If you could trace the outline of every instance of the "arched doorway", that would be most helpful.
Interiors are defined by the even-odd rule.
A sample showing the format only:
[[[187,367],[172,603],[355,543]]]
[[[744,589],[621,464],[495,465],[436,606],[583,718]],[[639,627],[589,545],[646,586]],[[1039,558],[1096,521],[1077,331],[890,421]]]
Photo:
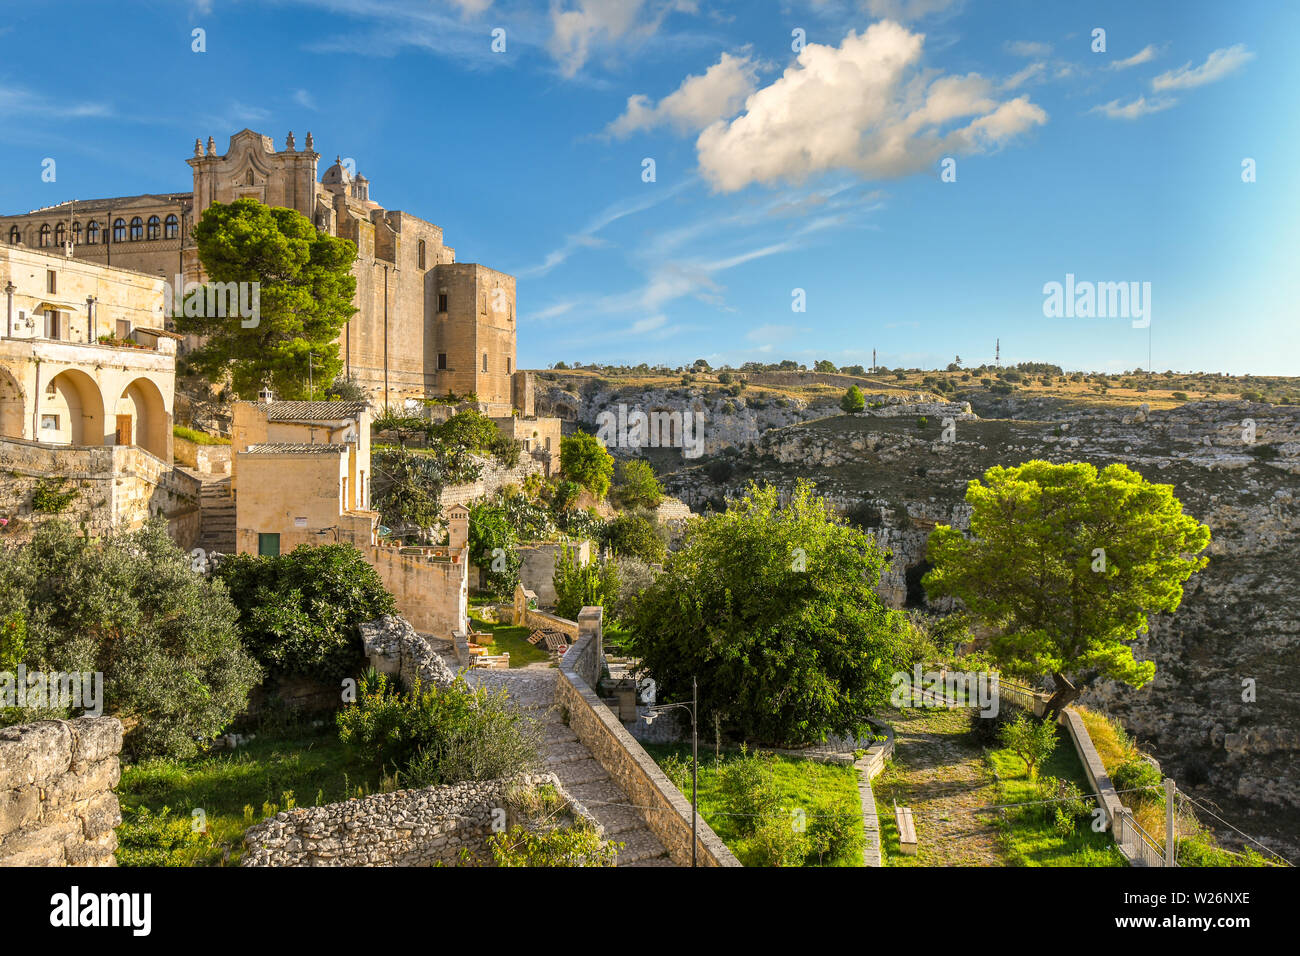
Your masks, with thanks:
[[[19,438],[24,437],[25,411],[22,391],[16,379],[4,369],[0,367],[0,437]]]
[[[56,375],[44,388],[40,397],[36,441],[77,445],[103,445],[105,439],[103,402],[97,384],[88,374],[77,370],[69,369]]]
[[[129,383],[116,405],[116,445],[134,444],[164,460],[169,460],[168,434],[170,426],[163,396],[157,386],[149,379],[142,378]]]

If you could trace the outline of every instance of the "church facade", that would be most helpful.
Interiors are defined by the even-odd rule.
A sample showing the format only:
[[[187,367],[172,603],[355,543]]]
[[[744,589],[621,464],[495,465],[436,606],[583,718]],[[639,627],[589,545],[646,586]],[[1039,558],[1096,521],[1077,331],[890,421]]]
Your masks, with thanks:
[[[309,132],[301,149],[290,132],[278,151],[270,137],[245,129],[231,137],[226,152],[218,155],[214,139],[196,140],[191,159],[193,191],[69,202],[19,215],[0,216],[0,241],[157,276],[174,283],[177,274],[187,283],[203,280],[191,229],[212,202],[228,203],[244,197],[298,211],[326,233],[351,240],[356,246],[357,311],[337,340],[346,375],[353,376],[379,407],[400,406],[404,400],[448,395],[475,396],[489,414],[510,415],[513,407],[531,415],[531,382],[516,366],[516,286],[514,277],[479,264],[458,262],[440,227],[406,212],[385,209],[369,197],[370,182],[340,159],[318,176],[319,156]]]

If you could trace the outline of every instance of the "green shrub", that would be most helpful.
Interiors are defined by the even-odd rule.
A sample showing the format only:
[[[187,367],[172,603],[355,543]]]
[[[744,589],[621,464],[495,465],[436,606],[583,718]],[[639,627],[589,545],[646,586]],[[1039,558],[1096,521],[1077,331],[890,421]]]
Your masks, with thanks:
[[[1037,719],[1022,712],[1000,728],[1000,738],[1002,745],[1017,754],[1026,764],[1030,779],[1036,777],[1037,768],[1054,753],[1057,745],[1056,725],[1050,721]]]
[[[578,432],[561,438],[561,470],[566,477],[579,483],[598,498],[602,498],[608,493],[614,469],[614,460],[597,437],[586,432]]]
[[[529,771],[538,764],[539,727],[515,708],[505,690],[470,689],[461,679],[446,688],[415,687],[406,693],[392,686],[385,675],[376,675],[372,670],[359,685],[357,702],[346,705],[336,716],[340,739],[359,755],[396,774],[405,787],[421,787],[450,784],[468,780],[489,780]]]
[[[761,819],[750,842],[748,858],[744,862],[749,866],[780,867],[801,866],[810,853],[809,842],[805,835],[796,828],[793,815],[778,811]]]
[[[720,765],[718,772],[720,796],[725,812],[733,815],[736,828],[742,834],[755,834],[767,819],[780,814],[778,804],[780,797],[774,771],[775,755],[752,753],[743,747],[741,755]]]
[[[602,562],[595,558],[584,564],[579,562],[577,551],[565,543],[556,558],[553,583],[556,594],[556,615],[575,621],[581,609],[588,606],[601,606],[610,616],[619,592],[618,568],[613,561]]]
[[[395,601],[372,566],[352,544],[331,544],[317,547],[302,545],[287,555],[273,556],[235,555],[218,564],[216,575],[227,587],[239,613],[239,622],[246,646],[270,675],[281,678],[293,675],[308,675],[325,682],[337,682],[355,673],[363,658],[357,628],[360,624],[397,611]]]
[[[1163,791],[1160,787],[1162,780],[1160,771],[1149,761],[1138,754],[1134,754],[1112,770],[1110,776],[1115,789],[1119,791],[1140,791],[1127,796],[1126,802],[1148,799],[1163,802]]]
[[[863,837],[861,817],[851,813],[830,813],[816,818],[808,826],[806,834],[809,862],[814,856],[819,865],[847,854],[856,849],[860,850]]]
[[[164,867],[192,867],[207,847],[208,838],[195,827],[192,819],[172,817],[170,807],[164,806],[160,812],[155,813],[145,806],[134,809],[122,807],[122,823],[117,827],[118,847],[114,856],[119,866]]]
[[[34,482],[32,494],[32,510],[37,513],[52,514],[60,514],[78,497],[79,492],[75,489],[65,491],[67,479],[59,478],[57,479],[38,479]]]
[[[643,513],[628,513],[620,515],[605,526],[605,542],[612,551],[618,555],[634,557],[649,564],[660,564],[665,557],[667,549],[657,521]]]
[[[623,464],[620,469],[621,480],[614,493],[617,503],[624,508],[644,507],[654,509],[663,501],[664,493],[662,486],[649,463],[639,459],[634,459]]]
[[[183,426],[173,426],[173,436],[199,445],[210,446],[231,445],[230,439],[224,438]]]
[[[488,846],[497,867],[612,867],[622,843],[602,840],[593,828],[585,824],[571,827],[535,830],[516,825],[508,831],[494,834],[488,839]]]

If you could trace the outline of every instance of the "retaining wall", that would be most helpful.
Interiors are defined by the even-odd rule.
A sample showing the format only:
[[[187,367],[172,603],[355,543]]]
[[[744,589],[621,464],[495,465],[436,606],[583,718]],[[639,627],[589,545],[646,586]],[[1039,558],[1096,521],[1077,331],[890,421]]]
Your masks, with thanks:
[[[120,778],[119,753],[122,745],[123,727],[115,717],[84,717],[73,720],[47,720],[0,729],[0,866],[113,866],[117,841],[114,829],[121,821],[119,802],[113,790]]]

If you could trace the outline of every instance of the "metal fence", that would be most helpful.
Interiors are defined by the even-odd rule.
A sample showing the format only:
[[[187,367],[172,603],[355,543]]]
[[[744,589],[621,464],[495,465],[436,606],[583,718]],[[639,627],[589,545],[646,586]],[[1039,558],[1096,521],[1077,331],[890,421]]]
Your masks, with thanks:
[[[1122,847],[1134,865],[1157,867],[1165,867],[1164,851],[1160,844],[1137,823],[1131,811],[1123,812],[1124,840]]]

